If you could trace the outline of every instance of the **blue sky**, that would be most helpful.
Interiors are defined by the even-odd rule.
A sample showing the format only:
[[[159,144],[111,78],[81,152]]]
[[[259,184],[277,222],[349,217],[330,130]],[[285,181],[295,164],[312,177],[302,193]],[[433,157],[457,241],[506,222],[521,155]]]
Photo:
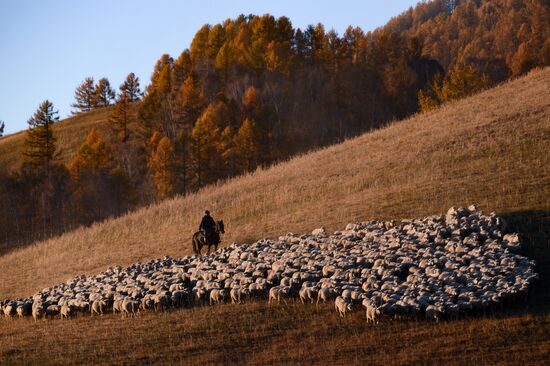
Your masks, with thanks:
[[[74,0],[0,0],[0,119],[6,123],[6,133],[12,133],[26,128],[26,122],[43,100],[50,99],[63,119],[70,114],[76,86],[88,75],[98,79],[104,76],[117,88],[129,72],[134,72],[140,79],[142,87],[148,83],[155,62],[164,52],[177,57],[190,43],[195,32],[205,23],[214,24],[241,14],[269,14],[289,17],[294,27],[305,28],[308,24],[323,23],[327,30],[333,28],[341,35],[348,25],[359,26],[366,32],[386,23],[389,19],[416,4],[417,0],[397,0],[387,1],[365,0],[336,1],[314,0],[299,1],[277,0],[214,0],[190,1],[98,0],[94,1]]]

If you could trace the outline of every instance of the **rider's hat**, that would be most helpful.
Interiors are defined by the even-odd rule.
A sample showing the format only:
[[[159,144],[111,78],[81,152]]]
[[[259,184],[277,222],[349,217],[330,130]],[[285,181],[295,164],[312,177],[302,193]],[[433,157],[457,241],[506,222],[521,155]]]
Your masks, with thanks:
[[[205,212],[206,215],[209,215],[210,213],[209,209],[208,211],[207,209]]]

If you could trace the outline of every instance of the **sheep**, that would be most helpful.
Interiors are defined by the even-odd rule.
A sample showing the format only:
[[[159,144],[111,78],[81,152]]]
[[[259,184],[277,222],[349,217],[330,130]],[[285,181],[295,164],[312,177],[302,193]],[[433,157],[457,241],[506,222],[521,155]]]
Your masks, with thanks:
[[[107,303],[105,300],[101,299],[97,299],[92,302],[90,309],[91,316],[95,315],[94,314],[94,313],[99,315],[102,316],[107,307]]]
[[[317,295],[317,299],[316,304],[318,305],[321,300],[324,303],[328,301],[331,301],[335,296],[334,290],[331,288],[321,288],[318,293]]]
[[[112,308],[113,314],[116,314],[117,312],[121,312],[123,311],[122,306],[124,299],[122,298],[117,298],[115,299],[114,299]]]
[[[177,259],[167,257],[125,267],[115,266],[94,276],[77,276],[63,283],[42,290],[27,299],[0,301],[1,309],[5,317],[32,315],[35,319],[68,305],[74,312],[88,312],[92,315],[101,314],[112,304],[113,313],[122,312],[122,303],[126,297],[137,301],[141,310],[153,308],[158,311],[193,303],[203,305],[208,299],[213,304],[222,302],[221,298],[231,298],[231,303],[240,303],[246,298],[267,298],[269,304],[297,296],[303,303],[316,300],[316,304],[333,300],[339,295],[352,308],[363,300],[370,300],[366,319],[370,323],[382,315],[395,318],[422,315],[437,322],[444,317],[454,318],[462,314],[480,313],[524,297],[537,277],[534,261],[517,254],[520,243],[518,234],[504,234],[501,219],[495,214],[483,214],[475,205],[467,208],[451,208],[446,215],[434,215],[419,219],[397,222],[371,221],[350,224],[342,231],[330,235],[319,230],[316,235],[310,234],[299,235],[290,233],[275,239],[262,239],[250,245],[234,244],[221,249],[209,257],[189,256]],[[227,291],[220,297],[220,289]]]
[[[146,295],[141,301],[140,305],[140,309],[144,311],[145,311],[149,309],[153,309],[154,307],[154,300],[152,296],[153,295]],[[122,304],[119,305],[122,306]]]
[[[198,305],[204,305],[206,300],[207,292],[205,288],[196,286],[193,290],[193,291],[195,302]]]
[[[335,308],[341,317],[345,317],[346,313],[352,311],[351,304],[348,300],[345,299],[340,296],[338,296],[335,300]]]
[[[156,311],[164,311],[166,307],[170,305],[170,301],[171,299],[168,293],[164,292],[162,292],[157,294],[153,295],[154,309]]]
[[[5,318],[10,319],[16,314],[16,309],[14,305],[10,303],[6,305],[5,305],[3,310]]]
[[[381,314],[381,313],[380,309],[376,307],[374,303],[369,299],[365,298],[362,302],[363,307],[365,308],[366,314],[367,323],[371,322],[374,323],[378,323],[378,319]]]
[[[32,316],[35,322],[40,318],[43,318],[45,315],[45,313],[43,305],[41,303],[35,302],[34,304],[33,302],[32,312]]]
[[[429,305],[426,309],[426,318],[435,320],[437,324],[442,317],[444,313],[444,308],[441,304],[437,304],[435,305]]]
[[[68,318],[72,315],[73,311],[72,308],[68,305],[62,305],[60,308],[60,316],[62,321],[64,318]]]
[[[291,288],[288,286],[275,286],[277,287],[272,287],[269,292],[269,298],[268,303],[272,305],[272,301],[277,301],[277,304],[280,304],[281,300],[286,304],[286,299],[290,296],[291,292]]]
[[[250,296],[250,292],[248,289],[244,288],[235,287],[230,290],[230,296],[232,304],[241,304],[246,297]]]
[[[54,317],[60,314],[60,306],[58,305],[53,304],[48,306],[47,306],[45,310],[45,315],[48,316]]]
[[[184,306],[187,298],[187,293],[183,290],[176,290],[172,293],[172,297],[171,300],[173,305],[177,307],[181,307]]]
[[[214,303],[218,305],[224,301],[227,295],[226,290],[224,289],[212,289],[210,292],[209,301],[210,299],[210,305],[214,305],[212,304]]]
[[[312,287],[302,287],[299,292],[300,301],[301,301],[303,305],[304,303],[310,301],[308,302],[314,303],[317,298],[318,294],[317,295],[318,292],[316,288]]]
[[[139,308],[140,304],[139,302],[130,298],[126,297],[122,302],[121,306],[122,312],[122,317],[124,318],[130,316],[135,316],[139,312]]]

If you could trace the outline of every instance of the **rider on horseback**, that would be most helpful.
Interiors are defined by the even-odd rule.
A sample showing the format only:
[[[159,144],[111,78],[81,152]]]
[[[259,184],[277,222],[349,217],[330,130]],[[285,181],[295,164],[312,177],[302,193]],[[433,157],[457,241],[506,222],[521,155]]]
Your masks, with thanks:
[[[203,217],[199,227],[199,231],[203,231],[207,242],[212,242],[212,237],[214,233],[216,224],[214,220],[210,215],[210,213],[207,209],[205,212],[205,216]]]

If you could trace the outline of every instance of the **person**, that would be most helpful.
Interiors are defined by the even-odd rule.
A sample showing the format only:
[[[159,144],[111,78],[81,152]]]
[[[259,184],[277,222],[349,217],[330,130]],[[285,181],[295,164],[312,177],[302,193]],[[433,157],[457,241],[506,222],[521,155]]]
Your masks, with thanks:
[[[215,223],[214,219],[210,216],[210,212],[206,209],[204,217],[202,219],[199,227],[199,231],[204,231],[207,242],[208,240],[209,242],[215,229]]]

